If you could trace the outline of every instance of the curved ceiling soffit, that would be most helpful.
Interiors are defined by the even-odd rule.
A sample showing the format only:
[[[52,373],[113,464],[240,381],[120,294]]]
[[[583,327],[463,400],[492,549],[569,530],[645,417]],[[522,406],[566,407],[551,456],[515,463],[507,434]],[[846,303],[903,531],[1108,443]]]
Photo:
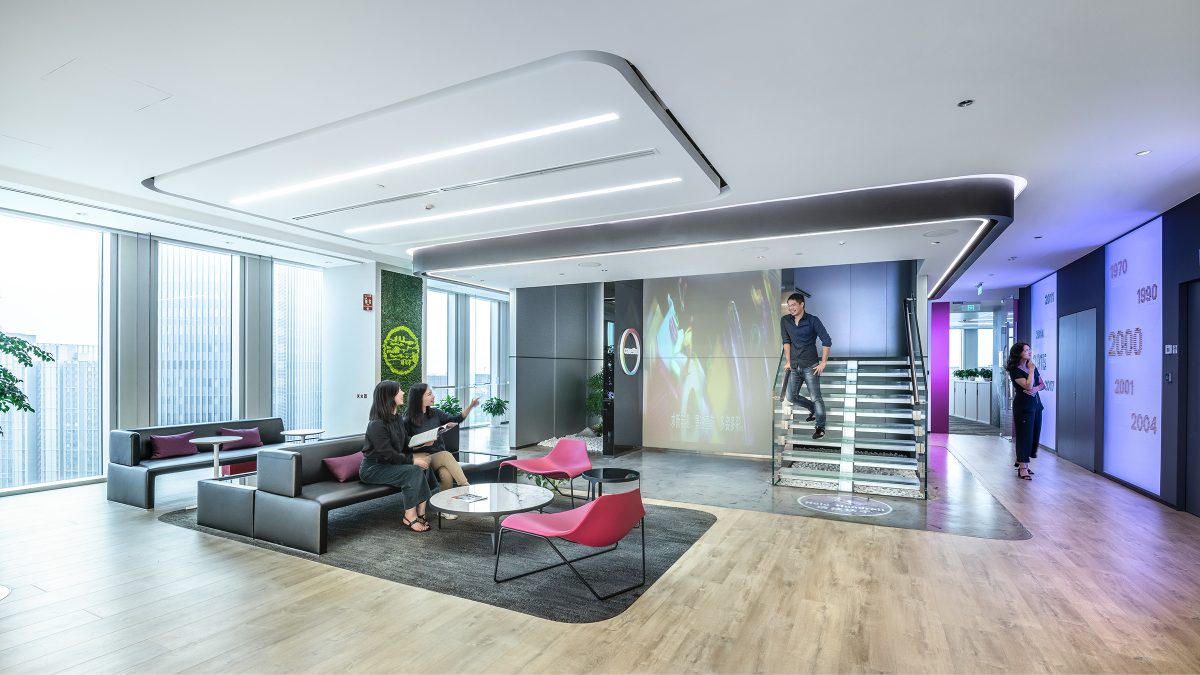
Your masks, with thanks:
[[[426,274],[638,251],[738,242],[969,219],[979,220],[982,225],[930,291],[930,299],[940,298],[1012,221],[1016,196],[1026,184],[1022,178],[1006,175],[980,175],[863,189],[631,219],[423,247],[413,251],[413,272]]]

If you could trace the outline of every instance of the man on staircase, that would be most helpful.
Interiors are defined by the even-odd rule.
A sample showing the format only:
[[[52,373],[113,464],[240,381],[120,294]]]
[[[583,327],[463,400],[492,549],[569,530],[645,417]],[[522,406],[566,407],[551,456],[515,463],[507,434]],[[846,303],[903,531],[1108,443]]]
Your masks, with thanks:
[[[831,344],[830,336],[818,317],[805,312],[805,297],[800,293],[793,293],[788,297],[787,304],[788,314],[781,317],[781,333],[784,355],[784,368],[789,371],[788,402],[804,406],[810,413],[805,421],[815,421],[814,439],[820,439],[825,435],[826,411],[820,388],[820,375],[827,365]],[[799,395],[801,382],[807,385],[810,399]],[[822,345],[822,353],[818,359],[815,341],[819,338]]]

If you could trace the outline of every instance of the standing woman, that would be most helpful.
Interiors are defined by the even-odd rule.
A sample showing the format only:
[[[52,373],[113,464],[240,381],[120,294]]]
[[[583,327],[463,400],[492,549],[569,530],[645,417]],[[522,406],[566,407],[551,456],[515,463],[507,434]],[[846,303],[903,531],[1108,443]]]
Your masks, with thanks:
[[[410,387],[408,394],[408,404],[404,417],[406,432],[410,437],[444,425],[455,425],[461,423],[479,402],[477,398],[471,401],[462,413],[452,417],[434,406],[435,396],[427,383],[418,383]],[[435,441],[404,451],[412,453],[415,461],[423,458],[427,465],[433,469],[443,490],[450,489],[456,483],[460,486],[470,485],[454,456],[446,448],[440,435]]]
[[[360,482],[367,484],[389,485],[400,489],[405,509],[402,523],[413,531],[422,532],[431,529],[424,517],[431,491],[424,473],[429,466],[428,457],[421,459],[405,453],[409,438],[401,417],[397,412],[404,402],[404,393],[399,383],[385,379],[375,386],[363,450],[364,457],[360,465]]]
[[[1040,440],[1042,404],[1039,393],[1045,386],[1032,358],[1029,343],[1017,342],[1011,348],[1006,367],[1009,376],[1014,385],[1014,395],[1012,404],[1017,475],[1023,480],[1031,480],[1033,473],[1029,467],[1030,460],[1036,456]]]

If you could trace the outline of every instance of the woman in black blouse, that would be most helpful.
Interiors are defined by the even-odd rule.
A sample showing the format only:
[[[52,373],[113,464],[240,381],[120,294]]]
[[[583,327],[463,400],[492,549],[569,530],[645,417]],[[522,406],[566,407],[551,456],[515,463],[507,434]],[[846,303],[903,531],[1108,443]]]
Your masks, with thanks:
[[[1014,425],[1014,442],[1016,453],[1016,466],[1018,478],[1031,481],[1033,473],[1029,467],[1030,460],[1036,457],[1040,439],[1042,404],[1039,393],[1045,386],[1032,358],[1030,346],[1026,343],[1017,342],[1012,347],[1005,367],[1014,386],[1014,395],[1012,405]]]
[[[404,393],[399,383],[385,379],[375,387],[369,421],[366,432],[359,478],[362,483],[394,486],[400,489],[405,509],[402,523],[414,531],[423,532],[431,529],[425,518],[427,502],[432,494],[424,473],[429,466],[428,456],[418,458],[407,452],[409,437],[401,416],[396,412],[404,402]]]
[[[451,427],[461,423],[478,403],[478,398],[472,400],[461,414],[452,417],[434,406],[435,396],[427,383],[418,383],[410,387],[408,394],[408,405],[404,415],[405,428],[410,437],[443,426]],[[446,450],[443,439],[439,436],[436,440],[416,448],[406,449],[415,458],[423,458],[433,470],[439,481],[441,489],[450,489],[456,483],[460,486],[470,485],[454,456]]]

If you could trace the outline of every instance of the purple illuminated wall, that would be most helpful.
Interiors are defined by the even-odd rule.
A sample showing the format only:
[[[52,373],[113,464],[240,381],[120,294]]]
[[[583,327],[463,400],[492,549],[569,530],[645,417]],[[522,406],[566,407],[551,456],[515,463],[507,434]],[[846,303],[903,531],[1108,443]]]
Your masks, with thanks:
[[[930,406],[929,411],[929,430],[933,433],[949,433],[949,404],[950,376],[948,363],[949,349],[949,332],[950,302],[937,302],[929,304],[931,315],[930,319],[929,392]]]

